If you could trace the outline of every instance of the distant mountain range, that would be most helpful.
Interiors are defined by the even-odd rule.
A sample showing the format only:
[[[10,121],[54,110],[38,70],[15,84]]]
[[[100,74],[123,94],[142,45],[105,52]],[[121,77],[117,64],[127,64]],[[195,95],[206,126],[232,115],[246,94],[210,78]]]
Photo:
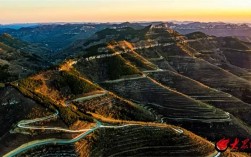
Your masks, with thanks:
[[[203,32],[209,35],[220,36],[251,36],[251,27],[247,24],[234,24],[218,22],[205,23],[198,22],[194,22],[190,23],[182,24],[168,23],[169,27],[183,34],[186,34],[199,31],[202,32]]]
[[[18,29],[28,27],[34,27],[40,25],[36,23],[29,23],[25,24],[19,23],[21,24],[9,24],[1,25],[0,23],[0,29]]]
[[[111,28],[130,27],[139,29],[146,26],[153,24],[159,24],[162,22],[150,22],[132,23],[126,22],[121,24],[105,23],[78,23],[74,24],[67,23],[29,24],[0,25],[0,33],[7,33],[15,37],[28,42],[32,43],[41,44],[41,46],[46,47],[53,52],[62,50],[67,47],[75,41],[78,40],[88,39],[90,37],[96,32],[101,30],[105,28]],[[245,40],[244,36],[245,37],[251,37],[251,27],[247,24],[234,24],[219,22],[201,23],[203,22],[167,22],[168,26],[182,34],[186,34],[199,31],[205,33],[209,35],[220,36],[235,36]]]

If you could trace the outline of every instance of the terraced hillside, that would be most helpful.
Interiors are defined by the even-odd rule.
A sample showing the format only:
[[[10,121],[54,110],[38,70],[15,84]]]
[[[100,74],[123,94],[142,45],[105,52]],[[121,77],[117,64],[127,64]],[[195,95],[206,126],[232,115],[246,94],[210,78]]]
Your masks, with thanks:
[[[7,142],[2,143],[5,150],[0,153],[6,153],[15,147],[17,147],[25,142],[28,142],[28,136],[35,136],[30,139],[35,140],[41,139],[46,136],[48,138],[52,137],[62,139],[62,138],[70,142],[72,138],[77,139],[85,134],[85,130],[89,129],[93,121],[90,113],[98,114],[107,118],[113,118],[121,120],[151,121],[155,121],[154,115],[133,103],[127,100],[125,100],[111,93],[104,91],[100,87],[96,87],[86,80],[80,77],[82,83],[89,84],[82,87],[83,91],[82,95],[74,93],[75,90],[70,89],[66,90],[68,85],[72,83],[67,81],[72,81],[77,82],[77,78],[67,70],[62,74],[57,70],[50,70],[20,81],[12,84],[25,95],[42,104],[41,108],[44,109],[44,107],[58,110],[59,118],[56,122],[49,120],[49,126],[46,121],[32,125],[37,129],[24,129],[31,126],[25,124],[24,128],[19,128],[23,125],[21,121],[17,126],[8,126],[5,131],[9,130],[11,128],[16,131],[6,135],[1,139],[5,140],[9,139],[11,141],[13,138],[13,133],[18,135],[14,136],[17,140],[15,144],[11,145]],[[58,89],[51,83],[59,80],[65,83],[63,87]],[[74,152],[74,149],[69,146],[64,147],[70,151],[65,150],[63,154],[67,156]],[[16,95],[12,96],[12,100],[6,103],[10,103],[15,105],[20,103],[15,100]],[[24,118],[19,115],[12,123],[16,123]],[[59,154],[61,153],[62,147],[54,148],[59,150],[53,152]],[[65,91],[73,93],[71,94],[67,93],[70,97],[65,96]],[[2,112],[7,112],[6,108],[2,108]],[[76,125],[80,123],[84,123],[84,125]],[[43,115],[36,115],[36,117],[40,117]],[[14,90],[18,93],[17,89],[12,89]],[[37,153],[32,151],[34,155]],[[3,120],[7,118],[4,116]],[[82,130],[84,131],[79,131],[76,129]],[[21,134],[28,134],[24,136]],[[50,152],[51,148],[47,151]],[[81,86],[81,83],[77,84]],[[5,91],[5,88],[1,89]],[[90,91],[91,88],[94,91]],[[27,112],[23,113],[27,115]],[[77,130],[76,132],[71,130]],[[57,75],[57,77],[53,76]]]
[[[121,46],[116,43],[114,44],[110,44],[106,46],[101,45],[97,46],[96,45],[94,50],[100,50],[101,52],[99,53],[93,50],[94,47],[91,48],[91,52],[88,48],[87,54],[85,54],[86,58],[81,58],[73,65],[76,70],[87,77],[91,80],[97,82],[101,82],[107,80],[112,80],[117,79],[131,75],[141,75],[141,73],[137,67],[136,69],[136,66],[140,67],[144,69],[152,69],[155,67],[148,61],[144,60],[144,58],[142,58],[138,57],[138,54],[133,52],[131,54],[129,47],[122,49]],[[88,72],[93,70],[93,73]],[[122,54],[125,53],[128,52],[128,54]],[[146,63],[142,62],[145,61]]]
[[[147,33],[151,38],[151,34],[156,35],[160,32],[166,32],[170,33],[164,37],[167,39],[172,39],[174,40],[160,44],[161,40],[159,39],[153,40],[159,44],[152,46],[149,42],[147,46],[143,44],[147,44],[147,40],[140,41],[133,44],[134,45],[141,43],[142,47],[136,51],[144,57],[154,63],[160,68],[170,70],[181,74],[191,78],[213,88],[219,89],[225,92],[229,93],[238,98],[246,102],[250,103],[250,100],[245,97],[251,97],[247,95],[249,92],[250,82],[249,84],[250,73],[248,69],[242,68],[234,64],[231,64],[230,59],[223,53],[227,50],[235,48],[234,51],[243,51],[248,55],[248,45],[236,39],[232,38],[228,39],[229,38],[217,38],[208,36],[204,34],[202,35],[199,33],[194,33],[188,36],[188,40],[186,37],[182,36],[174,31],[170,31],[166,26],[155,26]],[[212,82],[218,83],[224,87],[220,87]],[[244,60],[249,60],[250,56],[246,56]],[[217,79],[214,78],[223,78],[222,82]],[[235,43],[235,46],[230,47],[233,42]],[[231,56],[233,59],[238,57]],[[163,39],[163,35],[160,35]],[[246,64],[246,61],[242,63]],[[195,74],[195,77],[191,76]],[[212,83],[209,83],[211,79]],[[234,54],[239,54],[237,53],[231,53]],[[187,63],[182,63],[185,61]],[[189,72],[190,74],[185,73]]]
[[[175,56],[168,58],[168,59],[172,67],[177,71],[182,74],[200,82],[204,83],[204,84],[222,91],[229,93],[238,98],[242,99],[243,95],[243,91],[246,89],[250,89],[251,85],[249,81],[246,80],[236,76],[229,72],[209,63],[201,59],[194,58],[190,57],[184,57]]]
[[[75,149],[74,145],[63,145],[59,146],[55,145],[48,145],[48,146],[36,148],[36,149],[20,154],[20,156],[32,156],[36,157],[43,156],[53,156],[70,157],[76,157],[78,156],[75,150]]]
[[[59,65],[10,83],[5,87],[0,88],[0,94],[5,96],[0,101],[0,113],[9,113],[1,117],[0,122],[6,126],[0,137],[0,142],[5,150],[1,155],[12,156],[141,156],[246,156],[250,154],[233,153],[229,148],[225,153],[218,153],[213,143],[224,137],[231,138],[237,137],[242,139],[251,138],[250,117],[250,93],[251,85],[249,81],[217,64],[222,58],[228,67],[235,68],[242,74],[247,74],[248,69],[230,63],[226,56],[218,54],[203,55],[204,50],[211,47],[212,42],[196,49],[197,42],[204,40],[213,40],[211,36],[195,33],[186,37],[169,28],[166,24],[148,26],[141,30],[127,27],[111,28],[98,32],[88,40],[78,41],[65,51],[72,50],[67,53],[76,54]],[[219,43],[215,44],[213,48],[226,48],[232,41],[223,45],[219,38]],[[16,111],[21,109],[22,113],[11,116]],[[9,145],[16,137],[15,145]]]
[[[1,97],[0,102],[0,120],[1,126],[0,137],[0,148],[1,146],[0,157],[17,147],[32,140],[42,139],[52,137],[62,137],[66,138],[70,137],[67,134],[55,132],[45,133],[47,132],[40,132],[37,135],[36,131],[22,129],[18,129],[16,125],[18,122],[24,119],[31,119],[46,116],[52,114],[53,111],[43,107],[43,105],[37,103],[33,100],[24,96],[24,95],[14,88],[9,86],[0,89],[0,93]],[[45,125],[55,125],[66,128],[67,126],[60,120],[55,120],[52,122],[50,121],[42,123]]]
[[[197,63],[201,66],[208,67],[207,65],[203,66],[205,64],[211,65],[212,68],[219,70],[218,75],[230,77],[230,79],[234,80],[238,86],[246,87],[250,85],[247,81],[205,61],[190,56],[194,56],[199,50],[193,48],[188,45],[189,40],[185,37],[170,29],[166,25],[152,26],[145,29],[146,34],[144,39],[138,39],[132,42],[131,38],[127,43],[128,47],[124,45],[118,49],[116,49],[121,55],[130,54],[129,50],[133,50],[143,58],[157,64],[157,68],[143,70],[143,72],[164,84],[164,85],[187,95],[191,97],[180,94],[186,98],[181,101],[175,100],[177,95],[166,95],[160,92],[156,89],[144,82],[146,76],[133,76],[125,78],[117,78],[118,80],[111,81],[104,79],[102,84],[102,79],[98,79],[98,77],[90,77],[91,79],[105,87],[107,89],[113,91],[119,95],[126,98],[151,107],[154,112],[158,111],[157,115],[161,113],[170,117],[178,119],[184,117],[175,117],[180,115],[184,116],[182,112],[179,114],[179,108],[175,108],[166,113],[163,113],[163,103],[167,103],[160,100],[156,100],[155,97],[166,97],[169,103],[176,104],[187,104],[187,98],[194,103],[195,99],[200,100],[199,103],[206,103],[227,111],[248,123],[250,115],[249,110],[250,105],[242,101],[243,97],[239,90],[242,90],[222,77],[225,82],[219,83],[223,86],[226,86],[226,88],[221,89],[206,83],[201,80],[191,79],[180,74],[186,75],[179,70],[180,66],[177,66],[173,63],[176,58],[184,59],[189,58],[200,61],[204,64]],[[238,130],[235,135],[245,136],[246,134],[250,134],[250,128],[232,116],[231,122],[227,123],[218,124],[212,127],[212,123],[205,125],[204,129],[208,127],[217,128],[225,128],[233,123],[238,127],[230,126],[234,130]],[[187,109],[182,105],[181,108],[192,113],[197,113],[188,116],[195,116],[201,118],[199,121],[203,120],[203,116],[198,116],[205,111],[205,115],[209,115],[210,110],[203,109],[196,112],[193,107]],[[215,73],[216,70],[211,70],[213,71],[206,74],[193,73],[198,77],[205,78],[211,77],[210,80],[216,80],[212,77],[216,78]],[[94,65],[96,70],[107,66],[97,65],[96,61],[100,60],[96,53],[96,60],[94,56],[92,61],[88,60],[90,65]],[[74,66],[80,69],[80,68],[76,66],[85,67],[87,66],[81,65],[83,59]],[[94,74],[104,76],[104,72],[97,70]],[[160,81],[167,77],[171,77],[173,81]],[[85,71],[81,71],[82,74],[90,75],[87,70]],[[158,74],[163,74],[154,78],[151,74]],[[194,69],[193,72],[202,72],[202,70]],[[184,67],[189,67],[191,63],[187,63]],[[203,38],[211,38],[203,34]],[[169,73],[165,72],[165,69],[170,70]],[[236,110],[236,106],[240,107],[240,110]],[[197,39],[199,36],[195,36],[193,40]],[[232,133],[226,130],[230,136]],[[212,119],[216,121],[217,118],[213,117]],[[129,62],[133,65],[132,61],[130,59]],[[146,104],[150,102],[156,104]],[[212,114],[222,114],[217,112]],[[113,34],[111,30],[109,34]],[[190,123],[186,126],[190,127]],[[106,38],[105,35],[101,38]],[[201,132],[205,131],[202,128]],[[138,68],[140,66],[134,65]],[[124,30],[120,30],[122,33]],[[245,74],[247,72],[243,70]],[[213,135],[211,138],[215,138]]]
[[[188,39],[187,41],[189,45],[190,46],[195,49],[199,52],[195,55],[198,57],[204,59],[209,62],[231,72],[236,75],[241,76],[243,77],[248,72],[250,62],[249,44],[232,37],[222,37],[220,38],[216,37],[208,36],[205,34],[198,32],[190,34],[187,35]]]
[[[107,89],[113,91],[119,95],[126,98],[141,104],[148,110],[155,114],[159,119],[159,121],[164,121],[169,123],[181,125],[186,128],[195,132],[198,134],[213,140],[222,133],[212,131],[218,129],[223,131],[225,135],[232,136],[236,135],[241,136],[250,136],[250,130],[251,129],[240,123],[228,113],[204,103],[191,98],[183,94],[177,92],[169,88],[159,84],[153,81],[148,78],[138,78],[140,79],[126,80],[122,80],[116,81],[106,82],[101,85]],[[230,132],[229,132],[228,128],[232,128]],[[162,99],[156,99],[156,97],[160,98]]]
[[[88,113],[89,112],[97,113],[103,116],[118,119],[130,120],[153,121],[155,120],[154,117],[135,104],[129,101],[119,97],[108,91],[106,91],[97,85],[94,84],[83,76],[72,66],[72,62],[69,61],[64,63],[57,68],[39,73],[28,78],[17,82],[13,83],[13,85],[26,95],[42,103],[47,107],[54,109],[58,109],[63,120],[69,125],[73,124],[77,119],[90,120]]]
[[[147,126],[141,125],[143,126],[133,126],[121,129],[103,129],[96,133],[96,139],[94,139],[92,148],[90,151],[90,156],[205,156],[215,154],[214,146],[209,143],[198,137],[197,137],[186,131],[182,133],[177,132],[169,126],[165,127]]]
[[[79,108],[80,111],[84,113],[89,112],[104,116],[104,117],[109,118],[116,119],[129,120],[150,121],[155,121],[155,115],[152,114],[137,104],[134,103],[127,100],[125,100],[111,93],[105,93],[101,95],[97,95],[97,97],[94,97],[88,100],[89,99],[82,99],[80,98],[73,102],[75,106]]]
[[[165,85],[170,87],[174,90],[176,90],[189,96],[195,99],[209,104],[226,111],[232,114],[246,122],[250,124],[250,113],[248,112],[250,109],[250,105],[231,95],[227,93],[222,92],[222,91],[211,88],[199,82],[192,79],[176,73],[171,71],[165,70],[167,71],[156,71],[148,74],[148,77],[149,76],[154,79]]]
[[[32,155],[36,156],[45,155],[52,155],[73,156],[142,156],[214,156],[218,153],[216,152],[213,144],[198,136],[182,128],[164,124],[150,123],[134,122],[126,123],[120,127],[107,126],[99,129],[92,134],[87,136],[86,139],[83,139],[75,144],[75,151],[72,151],[73,145],[65,146],[64,145],[60,146],[50,145],[42,147],[37,148],[32,151],[27,151],[21,155]],[[221,154],[221,156],[235,156],[244,157],[246,154],[233,153],[228,150],[227,152]],[[84,147],[87,151],[81,151]]]

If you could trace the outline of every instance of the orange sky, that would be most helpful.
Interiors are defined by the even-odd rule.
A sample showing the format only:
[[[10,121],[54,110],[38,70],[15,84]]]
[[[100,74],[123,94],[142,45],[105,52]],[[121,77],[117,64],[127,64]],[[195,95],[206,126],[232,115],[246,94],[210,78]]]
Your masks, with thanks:
[[[216,21],[239,22],[251,22],[251,0],[0,0],[0,23],[46,22],[107,22],[140,21],[155,21],[159,20],[164,21],[175,20],[186,21],[190,20],[197,21]]]

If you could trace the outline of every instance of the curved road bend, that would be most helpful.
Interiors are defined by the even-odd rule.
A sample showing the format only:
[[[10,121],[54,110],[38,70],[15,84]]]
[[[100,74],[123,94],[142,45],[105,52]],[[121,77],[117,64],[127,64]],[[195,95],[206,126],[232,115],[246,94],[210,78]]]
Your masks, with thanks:
[[[23,120],[21,121],[16,125],[20,128],[26,129],[41,130],[52,130],[61,131],[73,133],[76,133],[88,131],[91,129],[74,130],[67,129],[59,127],[55,127],[39,126],[29,126],[28,124],[34,123],[37,122],[51,119],[57,117],[59,113],[57,109],[56,112],[57,113],[52,114],[52,115],[41,118],[37,118],[33,120]]]
[[[32,148],[48,144],[71,144],[76,142],[88,135],[96,130],[100,128],[121,128],[129,126],[137,125],[139,124],[129,124],[118,126],[104,126],[100,121],[96,120],[96,125],[94,128],[88,129],[76,130],[72,130],[56,127],[50,127],[32,126],[28,126],[28,124],[29,124],[50,119],[54,118],[58,116],[59,113],[56,109],[56,113],[53,114],[45,117],[33,119],[34,120],[23,120],[19,122],[17,126],[21,128],[27,129],[46,130],[50,130],[63,131],[73,133],[82,132],[82,133],[72,139],[58,139],[54,138],[50,139],[38,140],[32,141],[22,145],[21,146],[6,154],[2,157],[12,157],[17,155]],[[184,131],[181,129],[172,127],[172,129],[176,132],[180,134],[183,134]],[[216,152],[215,152],[210,155],[212,157],[217,157],[221,154],[216,154]]]
[[[76,130],[72,130],[56,127],[50,127],[30,126],[26,126],[29,124],[50,119],[58,116],[59,113],[56,109],[56,113],[52,114],[52,115],[41,118],[37,118],[33,120],[24,120],[19,122],[17,126],[21,128],[27,129],[46,130],[50,130],[63,131],[72,133],[83,132],[80,134],[72,139],[59,139],[53,138],[49,139],[39,140],[32,141],[22,145],[21,146],[6,154],[2,157],[12,157],[17,155],[20,154],[20,153],[33,148],[36,147],[48,144],[71,144],[76,142],[88,135],[96,130],[100,128],[120,128],[134,125],[138,125],[136,124],[130,124],[119,126],[106,126],[102,125],[100,121],[96,120],[96,125],[94,128],[88,129]]]
[[[12,157],[17,155],[29,149],[31,149],[35,147],[44,145],[49,144],[69,144],[74,143],[78,141],[89,134],[93,132],[100,127],[101,124],[98,120],[96,126],[88,131],[85,132],[79,135],[74,138],[69,140],[70,139],[54,139],[56,138],[51,139],[39,140],[34,141],[24,144],[12,151],[4,155],[3,157]]]

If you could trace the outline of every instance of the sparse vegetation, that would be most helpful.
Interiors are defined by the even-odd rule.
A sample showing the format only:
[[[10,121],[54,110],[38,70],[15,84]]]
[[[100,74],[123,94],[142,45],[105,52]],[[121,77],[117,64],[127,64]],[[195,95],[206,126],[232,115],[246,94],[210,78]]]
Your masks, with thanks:
[[[122,57],[129,61],[134,65],[139,68],[143,69],[152,70],[156,68],[157,67],[149,62],[146,63],[143,59],[138,56],[135,55],[131,53],[125,53],[121,55]]]
[[[138,74],[140,73],[137,69],[137,68],[132,66],[127,63],[126,62],[121,56],[114,56],[116,57],[107,58],[105,59],[107,63],[108,66],[107,67],[109,78],[113,80],[115,79],[119,79],[121,76],[130,75]]]
[[[43,84],[42,80],[35,80],[31,78],[26,78],[28,79],[24,79],[19,82],[20,86],[20,87],[24,88],[28,88],[28,89],[33,91],[34,90],[37,88],[38,88]]]
[[[75,75],[79,74],[73,70],[69,71],[62,71],[58,72],[53,70],[51,71],[46,73],[48,74],[50,73],[51,76],[55,76],[57,77],[53,78],[45,83],[45,81],[40,79],[46,79],[41,74],[37,76],[30,77],[26,79],[21,80],[17,82],[12,83],[15,87],[19,89],[23,94],[30,97],[40,103],[44,105],[44,106],[53,110],[58,109],[63,120],[67,125],[71,125],[72,124],[79,119],[79,118],[83,120],[92,121],[92,119],[87,116],[83,114],[77,113],[75,113],[79,111],[74,111],[70,108],[63,105],[62,102],[62,95],[53,95],[55,96],[50,95],[48,88],[49,89],[54,89],[51,87],[54,87],[64,96],[68,97],[71,95],[77,95],[86,93],[94,91],[98,89],[99,88],[82,79],[78,76]],[[70,89],[70,92],[66,95],[64,95],[64,93],[62,89],[66,88],[66,87]]]
[[[79,119],[79,116],[69,108],[67,107],[59,107],[59,111],[60,115],[65,123],[69,125],[69,126],[75,122]]]
[[[55,110],[55,108],[53,100],[50,98],[46,97],[39,93],[35,93],[33,86],[30,87],[32,87],[31,89],[27,88],[26,88],[25,84],[22,84],[22,82],[18,83],[19,82],[13,82],[12,85],[17,88],[20,92],[26,96],[27,96],[38,102],[42,104],[46,107],[50,109]],[[24,82],[26,82],[25,80]]]
[[[60,73],[61,77],[54,80],[53,84],[57,89],[64,88],[66,86],[68,86],[70,89],[72,94],[76,95],[90,92],[96,90],[97,90],[97,88],[89,83],[82,80],[78,77],[75,75],[71,73],[69,73],[65,71],[61,71]]]
[[[192,32],[194,33],[190,33],[185,36],[189,39],[194,39],[205,38],[209,37],[204,33],[200,32]]]
[[[81,112],[87,114],[85,113],[90,112],[98,114],[108,118],[111,118],[119,120],[119,119],[123,120],[146,121],[154,121],[155,117],[149,112],[142,108],[138,105],[132,103],[114,95],[108,95],[96,98],[82,102],[74,102],[74,104],[78,107]],[[103,105],[100,105],[100,101],[101,103]]]
[[[249,50],[248,46],[246,45],[241,41],[237,38],[231,37],[225,37],[223,38],[224,37],[220,38],[219,39],[222,47],[230,49],[234,49],[245,50]]]
[[[160,127],[153,125],[142,124],[137,126],[132,126],[119,129],[103,129],[95,133],[89,141],[91,142],[92,146],[90,152],[91,152],[90,156],[145,156],[207,156],[215,151],[214,146],[202,139],[196,136],[191,137],[186,131],[184,134],[179,134],[172,130],[170,126],[164,126]],[[113,137],[116,136],[116,138]]]
[[[21,85],[16,86],[14,83],[13,85],[17,88],[25,95],[42,104],[46,107],[54,111],[57,109],[59,110],[60,115],[65,123],[68,125],[70,125],[72,124],[79,119],[79,116],[69,108],[68,107],[64,107],[59,104],[51,99],[50,97],[45,96],[40,93],[37,93],[33,90],[25,87],[24,84],[22,84],[18,83]],[[26,81],[25,81],[26,83],[28,82]]]

